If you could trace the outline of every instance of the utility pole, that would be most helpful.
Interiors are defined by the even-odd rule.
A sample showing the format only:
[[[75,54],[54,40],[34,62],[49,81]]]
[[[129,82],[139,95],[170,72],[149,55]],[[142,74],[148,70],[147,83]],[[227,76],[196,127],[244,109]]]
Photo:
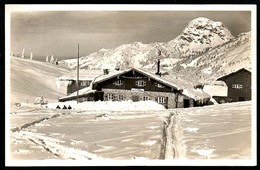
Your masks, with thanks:
[[[77,104],[78,102],[79,88],[79,43],[78,46],[78,51],[77,49],[78,53],[77,66]]]

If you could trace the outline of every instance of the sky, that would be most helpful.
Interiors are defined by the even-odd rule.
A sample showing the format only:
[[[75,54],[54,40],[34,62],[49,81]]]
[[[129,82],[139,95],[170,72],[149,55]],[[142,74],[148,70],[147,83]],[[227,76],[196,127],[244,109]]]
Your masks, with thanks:
[[[55,55],[53,56],[59,59],[77,58],[77,45],[79,44],[80,52],[80,56],[86,56],[103,48],[108,49],[112,49],[124,44],[136,42],[141,42],[146,44],[156,42],[168,42],[180,35],[189,22],[194,19],[200,17],[205,17],[215,21],[220,21],[229,29],[233,36],[237,36],[239,33],[251,31],[251,11],[22,11],[11,13],[10,42],[11,54],[17,54],[22,52],[23,48],[25,49],[25,55],[29,58],[30,53],[33,52],[34,58],[40,60],[45,60],[47,56]]]

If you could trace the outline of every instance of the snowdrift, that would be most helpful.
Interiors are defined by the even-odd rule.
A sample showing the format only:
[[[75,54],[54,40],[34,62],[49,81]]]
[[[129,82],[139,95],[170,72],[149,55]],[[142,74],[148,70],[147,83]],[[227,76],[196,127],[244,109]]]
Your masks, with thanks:
[[[49,103],[45,105],[44,105],[41,107],[54,109],[58,106],[62,109],[65,105],[67,109],[70,105],[72,109],[83,110],[103,110],[122,111],[128,111],[143,110],[147,111],[148,110],[163,110],[166,108],[154,101],[144,101],[134,102],[130,100],[128,101],[104,101],[90,102],[86,102],[78,103],[78,105],[76,101],[63,102],[53,103]]]

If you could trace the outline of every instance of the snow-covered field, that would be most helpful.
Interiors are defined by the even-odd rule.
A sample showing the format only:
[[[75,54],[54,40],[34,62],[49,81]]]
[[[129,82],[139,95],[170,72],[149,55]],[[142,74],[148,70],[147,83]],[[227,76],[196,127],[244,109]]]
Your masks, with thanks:
[[[11,124],[12,130],[10,142],[11,148],[11,159],[18,160],[22,160],[71,159],[115,159],[122,160],[129,159],[160,159],[160,149],[162,141],[163,116],[167,116],[167,112],[161,114],[160,111],[110,111],[88,111],[41,109],[41,111],[37,110],[31,112],[19,113],[11,115]],[[27,117],[30,117],[31,124],[28,123]],[[23,123],[19,123],[23,121],[23,117],[26,121]],[[57,114],[57,118],[52,116]],[[43,120],[38,123],[37,120]],[[14,128],[16,127],[24,127],[22,128]]]
[[[34,107],[25,104],[17,108],[10,116],[11,123],[10,142],[10,161],[15,161],[38,160],[46,161],[61,160],[99,160],[99,162],[111,160],[129,160],[129,165],[137,160],[148,161],[147,164],[155,162],[162,159],[176,159],[169,164],[178,164],[178,160],[180,161],[184,160],[188,162],[195,160],[237,160],[242,161],[247,160],[251,160],[253,152],[251,142],[251,102],[240,102],[203,107],[171,110],[162,109],[154,110],[129,109],[114,111],[110,109],[106,110],[88,110],[76,109],[68,110]],[[171,125],[164,130],[166,124]],[[85,161],[80,164],[89,165]],[[167,160],[163,160],[168,164]]]
[[[176,121],[173,127],[174,131],[176,150],[176,158],[179,159],[245,159],[250,160],[252,157],[251,134],[252,136],[251,121],[251,101],[249,102],[244,102],[224,104],[199,108],[179,109],[179,113],[175,120]]]

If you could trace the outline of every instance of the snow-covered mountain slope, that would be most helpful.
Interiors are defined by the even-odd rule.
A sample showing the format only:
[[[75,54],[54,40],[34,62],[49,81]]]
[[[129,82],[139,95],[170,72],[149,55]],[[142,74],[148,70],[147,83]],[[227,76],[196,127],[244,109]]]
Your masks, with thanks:
[[[159,52],[161,50],[161,56],[162,64],[167,63],[173,63],[177,61],[180,55],[178,51],[170,46],[166,43],[160,43],[144,44],[140,42],[133,42],[135,43],[122,45],[114,49],[102,49],[85,57],[81,57],[79,63],[81,69],[100,69],[104,68],[113,69],[118,66],[122,68],[127,67],[134,67],[141,68],[145,66],[149,68],[153,68],[158,58]],[[74,59],[68,60],[63,60],[59,62],[59,64],[75,69],[78,62]]]
[[[177,72],[186,76],[204,83],[211,83],[217,78],[235,71],[241,68],[246,68],[250,70],[251,68],[251,32],[246,33],[242,33],[236,38],[226,43],[219,45],[205,53],[194,57],[186,58],[177,62],[173,68]]]
[[[69,73],[69,70],[49,63],[41,62],[33,60],[22,59],[18,58],[11,57],[10,62],[10,73],[11,77],[10,82],[11,86],[10,101],[11,106],[17,102],[22,102],[27,103],[25,102],[33,103],[36,97],[40,97],[42,94],[44,99],[50,101],[48,102],[58,101],[58,97],[66,95],[66,89],[64,88],[56,89],[55,78]]]
[[[204,82],[205,80],[210,81],[214,78],[215,75],[225,74],[240,67],[245,67],[238,64],[242,62],[247,62],[246,67],[250,67],[251,57],[251,46],[250,41],[251,37],[251,33],[244,33],[235,38],[227,28],[220,22],[215,22],[206,18],[201,17],[191,21],[179,36],[168,42],[157,42],[149,44],[144,44],[140,42],[136,42],[129,44],[122,45],[114,49],[103,49],[84,57],[80,57],[80,69],[100,69],[104,68],[113,69],[116,67],[130,67],[155,69],[157,60],[160,57],[162,67],[172,70],[196,80]],[[77,64],[77,60],[73,59],[71,60],[63,60],[58,63],[74,69],[75,69]]]

